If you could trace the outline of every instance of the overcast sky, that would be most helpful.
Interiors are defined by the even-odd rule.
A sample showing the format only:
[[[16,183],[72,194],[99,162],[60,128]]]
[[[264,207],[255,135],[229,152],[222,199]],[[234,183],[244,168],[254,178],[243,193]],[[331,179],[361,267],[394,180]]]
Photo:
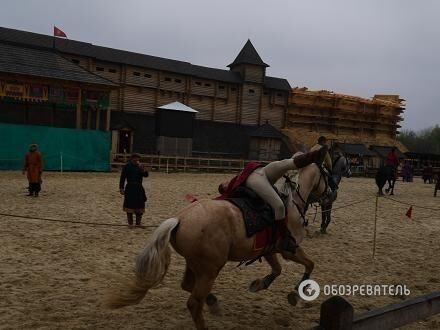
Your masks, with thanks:
[[[46,34],[52,34],[54,24],[63,30],[69,38],[105,46],[190,62],[194,64],[227,69],[249,37],[263,60],[270,65],[267,72],[272,76],[286,78],[292,86],[305,86],[313,90],[324,89],[364,97],[371,97],[375,94],[398,94],[407,101],[407,109],[404,113],[403,127],[417,130],[440,123],[440,112],[437,105],[440,86],[440,1],[432,0],[370,0],[366,1],[346,0],[300,0],[223,0],[219,1],[203,0],[95,0],[1,0],[0,26],[14,28]]]

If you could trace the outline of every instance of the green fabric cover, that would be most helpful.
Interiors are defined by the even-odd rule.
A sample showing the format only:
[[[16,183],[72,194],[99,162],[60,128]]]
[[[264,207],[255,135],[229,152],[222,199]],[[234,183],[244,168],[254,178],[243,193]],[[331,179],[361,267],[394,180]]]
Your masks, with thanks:
[[[0,123],[0,170],[20,170],[23,166],[24,156],[28,150],[30,144],[35,143],[39,145],[39,150],[42,155],[44,166],[44,170],[53,170],[74,171],[109,171],[110,167],[109,158],[110,154],[111,138],[110,132],[105,132],[93,130],[85,130],[39,126],[6,124]]]

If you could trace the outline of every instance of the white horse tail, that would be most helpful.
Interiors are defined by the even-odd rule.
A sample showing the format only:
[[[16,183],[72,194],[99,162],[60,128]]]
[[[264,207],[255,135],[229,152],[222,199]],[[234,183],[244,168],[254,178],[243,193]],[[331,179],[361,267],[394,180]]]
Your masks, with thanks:
[[[171,251],[169,244],[172,231],[176,228],[179,223],[178,218],[170,218],[163,222],[154,232],[148,241],[146,246],[136,260],[135,271],[135,279],[124,284],[117,294],[112,294],[106,298],[105,305],[110,308],[116,308],[139,303],[150,289],[159,285],[163,280],[167,272],[171,259]]]

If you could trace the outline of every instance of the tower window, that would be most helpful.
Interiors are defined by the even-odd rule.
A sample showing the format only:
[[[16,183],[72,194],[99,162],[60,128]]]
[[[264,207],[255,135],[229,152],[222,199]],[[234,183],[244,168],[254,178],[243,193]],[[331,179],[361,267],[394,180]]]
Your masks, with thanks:
[[[253,89],[249,89],[249,94],[254,94],[255,92],[255,90]]]
[[[133,76],[140,76],[140,72],[133,72]]]
[[[104,68],[102,67],[96,67],[96,71],[104,71]]]
[[[233,86],[231,89],[232,92],[235,92],[236,90],[235,86],[234,88]]]
[[[153,77],[149,74],[144,74],[144,77],[146,78],[150,78]]]
[[[164,80],[168,82],[171,82],[171,78],[169,77],[165,77]]]
[[[71,59],[72,63],[77,64],[81,63],[80,62],[79,60],[75,59]]]
[[[116,69],[111,69],[111,68],[107,70],[111,73],[116,73],[117,72]]]
[[[195,83],[197,86],[201,86],[203,84],[201,82],[197,81]]]
[[[218,90],[224,90],[225,88],[225,86],[221,85],[217,87],[220,89]]]
[[[181,83],[182,82],[181,79],[175,79],[174,81],[177,83]]]
[[[206,88],[207,87],[210,87],[212,85],[208,83],[205,83]]]

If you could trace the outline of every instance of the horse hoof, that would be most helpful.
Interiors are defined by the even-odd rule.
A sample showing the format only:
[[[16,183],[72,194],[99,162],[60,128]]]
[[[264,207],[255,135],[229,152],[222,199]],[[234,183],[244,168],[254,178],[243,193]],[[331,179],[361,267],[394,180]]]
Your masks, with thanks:
[[[300,298],[297,292],[292,292],[287,295],[287,299],[290,305],[295,306],[297,305],[300,300]]]
[[[206,302],[208,306],[211,306],[217,303],[218,301],[217,297],[212,293],[209,293],[206,299]]]
[[[251,283],[249,287],[249,291],[254,293],[264,289],[264,285],[262,280],[260,279],[256,279]]]
[[[326,228],[321,228],[320,230],[321,234],[327,234]]]
[[[389,194],[390,196],[395,194],[392,193]]]
[[[213,294],[211,293],[207,295],[206,302],[210,313],[216,315],[221,315],[221,310],[218,301],[217,297]]]

